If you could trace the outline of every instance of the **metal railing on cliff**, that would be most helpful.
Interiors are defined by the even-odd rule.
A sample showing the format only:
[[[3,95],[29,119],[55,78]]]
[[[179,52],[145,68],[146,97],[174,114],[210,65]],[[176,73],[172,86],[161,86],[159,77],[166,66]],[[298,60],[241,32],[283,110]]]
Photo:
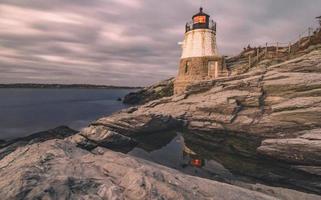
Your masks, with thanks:
[[[286,43],[275,42],[277,43],[266,43],[264,47],[257,47],[253,48],[249,46],[246,49],[245,47],[242,53],[248,56],[248,69],[253,67],[257,65],[261,61],[264,59],[278,59],[282,58],[289,59],[301,51],[314,44],[321,44],[321,27],[314,29],[310,27],[305,30],[297,37],[290,42]]]

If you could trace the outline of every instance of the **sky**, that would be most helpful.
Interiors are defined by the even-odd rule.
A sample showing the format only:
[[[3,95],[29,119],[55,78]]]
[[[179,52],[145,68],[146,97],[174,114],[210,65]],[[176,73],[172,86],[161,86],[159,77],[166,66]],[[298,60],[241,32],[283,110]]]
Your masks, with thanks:
[[[185,24],[199,9],[201,0],[0,0],[0,83],[51,83],[74,84],[98,84],[124,86],[144,86],[176,75],[181,52],[181,48],[177,43],[183,40]],[[203,6],[206,13],[210,14],[212,19],[217,22],[217,41],[220,55],[237,55],[246,45],[256,46],[263,45],[267,42],[282,42],[286,43],[294,40],[306,29],[317,24],[314,18],[321,15],[321,0],[203,0]]]

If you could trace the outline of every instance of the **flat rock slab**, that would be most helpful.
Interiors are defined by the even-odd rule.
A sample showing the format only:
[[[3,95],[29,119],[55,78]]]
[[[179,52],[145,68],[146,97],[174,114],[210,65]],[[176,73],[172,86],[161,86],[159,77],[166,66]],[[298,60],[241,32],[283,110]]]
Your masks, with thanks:
[[[186,199],[247,200],[262,199],[266,200],[279,199],[269,195],[222,183],[183,174],[175,170],[105,149],[100,148],[92,153],[76,147],[73,143],[62,140],[52,140],[37,144],[29,145],[18,149],[1,160],[0,161],[0,195],[2,199],[116,199]],[[319,196],[311,195],[289,190],[284,190],[288,193],[286,199],[294,199],[298,197],[309,200],[320,199]]]
[[[264,140],[261,146],[256,150],[263,155],[270,157],[288,162],[295,164],[312,165],[321,165],[321,140],[319,140],[320,136],[319,134],[312,132],[314,133],[309,133],[302,136],[298,138],[282,139],[272,139]]]
[[[321,166],[293,166],[294,169],[295,167],[295,169],[303,171],[310,174],[321,176]]]
[[[22,138],[18,138],[13,140],[1,143],[1,140],[0,143],[0,160],[7,155],[14,151],[19,147],[21,147],[29,144],[40,143],[48,140],[57,139],[63,139],[67,137],[69,137],[77,133],[79,131],[76,131],[65,126],[61,126],[50,130],[36,133],[30,135]]]

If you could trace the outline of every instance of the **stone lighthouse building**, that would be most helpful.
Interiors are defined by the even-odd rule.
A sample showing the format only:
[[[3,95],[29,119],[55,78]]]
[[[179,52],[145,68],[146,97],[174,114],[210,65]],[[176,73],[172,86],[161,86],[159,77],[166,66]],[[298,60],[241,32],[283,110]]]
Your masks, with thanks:
[[[200,8],[200,11],[192,17],[192,22],[187,22],[185,29],[185,37],[182,43],[182,54],[180,62],[179,71],[174,84],[174,93],[177,94],[183,93],[188,85],[204,80],[214,79],[226,75],[227,71],[224,66],[222,57],[218,53],[216,39],[216,23],[212,20],[210,20],[210,16],[203,12],[203,8]]]

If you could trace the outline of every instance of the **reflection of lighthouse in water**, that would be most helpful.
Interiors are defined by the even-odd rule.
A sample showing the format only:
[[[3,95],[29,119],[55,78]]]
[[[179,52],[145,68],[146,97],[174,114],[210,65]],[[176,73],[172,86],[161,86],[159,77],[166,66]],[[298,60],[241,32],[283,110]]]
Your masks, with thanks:
[[[183,136],[180,136],[178,140],[177,141],[179,142],[182,149],[182,162],[181,166],[184,168],[188,166],[192,166],[195,167],[200,168],[204,166],[205,166],[205,160],[203,159],[199,156],[192,150],[185,145],[185,142]]]
[[[188,160],[189,164],[195,167],[200,168],[204,166],[205,166],[205,160],[201,158],[195,153],[186,146],[184,146],[183,153],[183,160],[184,158]]]
[[[220,177],[224,179],[233,179],[234,176],[221,164],[218,162],[214,160],[206,160],[203,156],[205,155],[201,155],[192,150],[194,145],[195,145],[196,149],[197,149],[201,148],[196,144],[190,144],[193,146],[188,147],[184,138],[182,134],[185,134],[183,133],[178,133],[178,137],[174,140],[179,144],[181,151],[179,161],[182,172],[183,171],[188,174],[196,175],[202,177],[207,177],[215,178]]]

